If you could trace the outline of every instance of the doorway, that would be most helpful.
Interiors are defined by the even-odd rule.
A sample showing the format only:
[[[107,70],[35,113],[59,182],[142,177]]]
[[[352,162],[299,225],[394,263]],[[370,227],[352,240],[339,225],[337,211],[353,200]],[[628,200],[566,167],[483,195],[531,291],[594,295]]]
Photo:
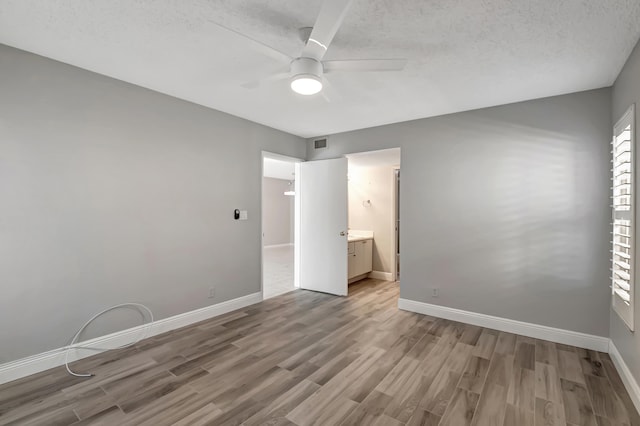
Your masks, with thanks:
[[[371,278],[386,281],[396,281],[399,269],[399,193],[400,147],[382,150],[349,154],[339,158],[303,162],[298,159],[263,153],[263,166],[268,178],[270,165],[283,163],[295,169],[277,177],[289,187],[294,186],[294,191],[274,190],[276,197],[280,197],[279,193],[292,192],[294,218],[293,231],[288,241],[274,245],[270,238],[267,220],[269,196],[263,191],[263,297],[265,298],[298,288],[338,295],[348,295],[348,283],[365,278]],[[289,252],[278,259],[269,255],[278,249]],[[357,265],[349,265],[350,254],[358,258]],[[368,256],[368,265],[360,260]],[[274,281],[278,289],[271,290]],[[263,181],[263,188],[269,185]]]
[[[294,278],[295,272],[294,251],[295,243],[296,223],[295,204],[296,200],[295,181],[295,164],[302,160],[273,153],[263,152],[262,165],[263,169],[262,178],[262,288],[263,300],[295,290],[295,284]]]
[[[348,222],[350,241],[356,241],[355,247],[361,239],[369,237],[372,245],[370,262],[366,273],[362,270],[350,274],[350,282],[356,282],[364,278],[372,278],[387,281],[397,281],[399,277],[399,233],[400,229],[399,186],[401,151],[399,147],[381,150],[347,154],[348,164]],[[354,257],[352,253],[349,261],[360,264],[362,260],[359,254]],[[368,251],[360,250],[368,256]]]

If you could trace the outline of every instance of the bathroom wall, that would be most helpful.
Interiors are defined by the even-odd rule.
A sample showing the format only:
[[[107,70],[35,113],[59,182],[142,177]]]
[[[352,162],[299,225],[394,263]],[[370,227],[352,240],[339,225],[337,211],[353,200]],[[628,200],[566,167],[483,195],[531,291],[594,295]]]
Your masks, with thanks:
[[[394,167],[389,166],[379,167],[365,167],[353,166],[350,161],[348,176],[348,213],[349,228],[356,230],[368,230],[374,232],[373,260],[373,271],[392,273],[394,265],[395,239],[395,226],[394,222],[395,202],[394,194],[395,178]]]

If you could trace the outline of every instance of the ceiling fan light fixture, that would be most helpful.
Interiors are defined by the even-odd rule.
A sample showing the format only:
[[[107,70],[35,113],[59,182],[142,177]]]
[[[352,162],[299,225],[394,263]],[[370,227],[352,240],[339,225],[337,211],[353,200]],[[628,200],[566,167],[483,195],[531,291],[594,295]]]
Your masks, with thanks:
[[[292,90],[297,93],[303,95],[312,95],[317,93],[321,91],[323,86],[320,78],[314,75],[308,74],[301,74],[293,77],[290,84]]]
[[[322,65],[319,61],[312,58],[301,57],[293,60],[291,64],[291,89],[295,92],[302,95],[312,95],[321,91],[323,86],[322,79],[323,69]]]

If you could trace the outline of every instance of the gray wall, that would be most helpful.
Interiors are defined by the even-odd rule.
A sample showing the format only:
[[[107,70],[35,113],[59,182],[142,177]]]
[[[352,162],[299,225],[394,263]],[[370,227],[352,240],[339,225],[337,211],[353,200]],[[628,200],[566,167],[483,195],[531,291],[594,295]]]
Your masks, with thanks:
[[[638,141],[640,120],[640,41],[635,48],[613,86],[612,117],[613,124],[619,120],[631,104],[636,103],[636,147],[640,146]],[[636,272],[635,285],[635,333],[631,333],[615,312],[611,309],[610,330],[610,336],[614,344],[621,354],[636,380],[640,383],[640,334],[638,317],[640,317],[640,281]],[[640,209],[638,205],[640,199],[636,199],[636,236],[638,236],[637,225],[640,221]],[[636,173],[636,185],[640,185],[640,173]],[[638,254],[636,252],[636,267],[640,266]],[[636,159],[640,158],[636,152]]]
[[[159,319],[260,291],[261,218],[260,214],[261,150],[303,158],[306,149],[304,140],[257,124],[14,49],[0,45],[0,325],[0,363],[63,346],[84,321],[103,308],[126,301],[145,302]],[[87,337],[138,324],[140,318],[120,311],[99,322]],[[233,209],[248,209],[249,221],[233,221]],[[217,286],[215,299],[207,299],[209,286]]]
[[[265,177],[263,180],[262,195],[263,219],[263,232],[264,236],[263,243],[266,246],[293,243],[292,225],[293,221],[293,204],[294,197],[284,195],[285,191],[294,190],[294,184],[289,185],[290,181],[279,179]]]
[[[344,133],[330,136],[327,149],[314,150],[310,139],[307,148],[307,159],[324,159],[351,153],[395,147],[402,148],[401,211],[401,297],[491,315],[603,336],[609,333],[609,262],[609,144],[611,136],[610,88],[590,91]],[[429,297],[431,287],[440,287],[440,298]]]

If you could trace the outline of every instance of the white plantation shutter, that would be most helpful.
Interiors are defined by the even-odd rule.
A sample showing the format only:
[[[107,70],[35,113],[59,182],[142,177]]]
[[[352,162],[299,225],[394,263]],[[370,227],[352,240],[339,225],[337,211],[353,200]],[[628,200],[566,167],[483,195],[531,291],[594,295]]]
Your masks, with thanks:
[[[612,144],[613,168],[613,177],[612,196],[613,200],[612,259],[612,272],[611,283],[613,308],[630,329],[634,330],[634,248],[635,236],[634,219],[635,153],[634,120],[635,114],[633,104],[626,113],[614,127],[614,135]]]

